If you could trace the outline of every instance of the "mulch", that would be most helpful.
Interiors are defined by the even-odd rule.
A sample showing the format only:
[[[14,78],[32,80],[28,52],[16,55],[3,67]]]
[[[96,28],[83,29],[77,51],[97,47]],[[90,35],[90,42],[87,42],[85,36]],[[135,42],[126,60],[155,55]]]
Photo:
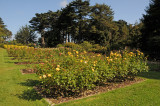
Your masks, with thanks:
[[[36,72],[34,69],[21,69],[21,73],[24,74],[32,74]]]
[[[21,65],[30,64],[39,64],[39,62],[13,62],[17,65]]]

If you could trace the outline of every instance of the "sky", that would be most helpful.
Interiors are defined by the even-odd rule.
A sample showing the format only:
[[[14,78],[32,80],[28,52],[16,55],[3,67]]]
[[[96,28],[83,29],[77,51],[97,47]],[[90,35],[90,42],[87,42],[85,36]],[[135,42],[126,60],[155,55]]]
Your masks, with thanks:
[[[0,0],[0,16],[9,30],[12,32],[13,36],[14,38],[14,36],[21,26],[28,25],[29,25],[29,21],[35,16],[35,13],[44,13],[49,11],[50,10],[55,12],[55,11],[59,10],[64,7],[70,2],[74,0]],[[96,3],[100,4],[104,4],[103,3],[111,7],[112,11],[114,11],[114,20],[117,21],[122,19],[123,20],[124,20],[130,24],[134,24],[135,22],[139,22],[139,19],[142,18],[142,14],[145,14],[145,10],[148,5],[150,0],[90,0],[90,5],[95,5]]]

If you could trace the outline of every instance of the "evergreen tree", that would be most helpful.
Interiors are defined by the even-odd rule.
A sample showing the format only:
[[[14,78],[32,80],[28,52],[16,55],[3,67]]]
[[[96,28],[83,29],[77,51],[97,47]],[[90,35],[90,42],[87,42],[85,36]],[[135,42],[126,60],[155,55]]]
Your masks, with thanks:
[[[1,17],[0,18],[0,42],[2,42],[8,39],[9,38],[11,38],[12,34],[12,32],[7,29],[6,26],[5,24],[4,26],[4,23]]]
[[[18,30],[20,31],[17,31],[16,35],[15,33],[15,38],[18,43],[26,44],[30,43],[34,43],[36,38],[36,35],[29,26],[25,25],[27,26],[23,26]]]
[[[75,31],[77,29],[78,32],[77,41],[79,43],[84,40],[85,32],[86,31],[85,28],[87,24],[88,19],[87,18],[87,17],[89,13],[89,0],[84,0],[86,1],[80,0],[74,0],[76,1],[71,1],[73,2],[69,3],[68,7],[69,6],[74,10],[71,15],[72,15],[74,23],[73,21],[74,24],[75,22],[75,28],[74,26]]]
[[[114,41],[115,36],[117,28],[113,22],[113,12],[110,7],[104,4],[96,4],[96,5],[91,7],[90,20],[89,33],[90,31],[88,38],[88,40],[91,40],[98,44],[104,45],[110,47],[110,45],[112,45]]]
[[[143,17],[142,21],[144,25],[142,31],[142,49],[146,51],[159,52],[160,52],[160,48],[159,50],[160,46],[160,0],[151,0],[149,6],[146,11],[146,15],[143,15]]]
[[[37,16],[34,17],[29,21],[31,25],[29,26],[35,31],[36,31],[41,34],[42,47],[45,47],[45,33],[47,29],[49,26],[48,18],[48,14],[44,13],[45,14],[41,13],[41,14],[36,13],[35,15]]]

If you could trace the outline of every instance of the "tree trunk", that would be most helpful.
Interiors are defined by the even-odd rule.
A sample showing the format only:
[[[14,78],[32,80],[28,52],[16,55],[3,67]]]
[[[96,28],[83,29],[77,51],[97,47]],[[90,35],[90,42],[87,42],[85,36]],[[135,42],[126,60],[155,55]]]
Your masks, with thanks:
[[[42,48],[45,48],[45,44],[44,35],[44,30],[42,30],[41,33],[41,37],[42,43],[41,41],[42,45]]]
[[[44,36],[41,37],[42,43],[42,48],[45,48],[45,45]]]

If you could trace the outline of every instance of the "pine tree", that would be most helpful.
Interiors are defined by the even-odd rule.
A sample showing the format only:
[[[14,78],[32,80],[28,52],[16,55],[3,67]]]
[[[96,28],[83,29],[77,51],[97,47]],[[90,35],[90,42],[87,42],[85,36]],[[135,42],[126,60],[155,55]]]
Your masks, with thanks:
[[[36,35],[31,28],[27,25],[26,26],[22,26],[19,30],[20,31],[17,31],[16,35],[15,33],[15,38],[18,43],[26,44],[30,43],[34,43],[35,39],[36,39]]]
[[[160,0],[151,0],[150,4],[149,5],[149,6],[146,11],[146,15],[143,15],[143,17],[142,21],[144,25],[143,29],[142,30],[142,49],[148,51],[156,52],[157,50],[157,52],[160,51],[159,47],[160,49]]]

